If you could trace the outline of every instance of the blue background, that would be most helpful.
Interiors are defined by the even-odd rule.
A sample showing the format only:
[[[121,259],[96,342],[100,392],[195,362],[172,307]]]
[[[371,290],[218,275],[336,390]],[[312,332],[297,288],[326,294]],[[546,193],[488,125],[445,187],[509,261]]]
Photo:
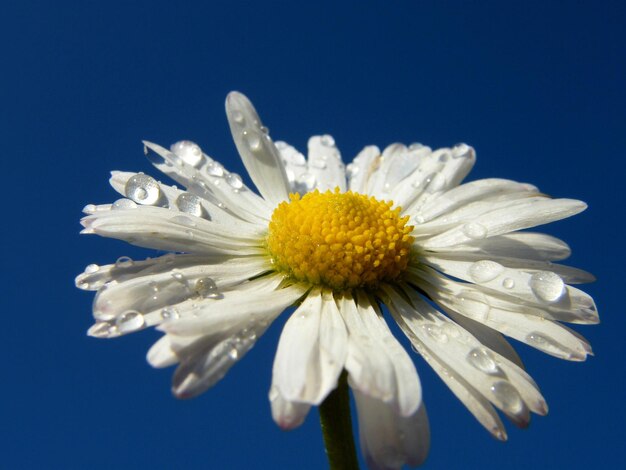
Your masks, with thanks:
[[[152,370],[145,361],[145,352],[158,335],[152,330],[109,341],[87,338],[92,295],[75,289],[73,279],[88,263],[106,264],[123,255],[142,257],[154,255],[116,241],[78,235],[80,212],[84,204],[112,202],[117,196],[107,184],[110,169],[157,173],[142,156],[141,138],[167,145],[182,138],[194,140],[231,169],[243,174],[222,110],[227,91],[238,89],[252,98],[273,135],[304,149],[309,134],[331,132],[349,161],[363,145],[419,141],[435,147],[467,142],[477,148],[478,162],[469,179],[500,177],[532,182],[551,195],[584,199],[591,207],[580,216],[549,226],[546,231],[567,240],[574,250],[570,263],[595,273],[599,281],[585,288],[597,299],[602,325],[576,328],[590,339],[597,355],[583,364],[563,362],[518,344],[518,351],[552,407],[548,416],[534,418],[529,430],[520,431],[509,425],[509,443],[492,440],[420,358],[416,358],[432,426],[432,450],[425,468],[608,468],[624,462],[625,380],[624,355],[624,205],[626,16],[620,2],[360,2],[336,4],[321,2],[228,2],[173,6],[173,2],[3,1],[0,10],[0,119],[4,204],[0,343],[4,360],[0,403],[2,468],[284,468],[317,469],[326,467],[315,409],[301,428],[285,434],[273,424],[267,399],[273,357],[283,317],[217,387],[193,401],[178,401],[170,395],[171,370]]]

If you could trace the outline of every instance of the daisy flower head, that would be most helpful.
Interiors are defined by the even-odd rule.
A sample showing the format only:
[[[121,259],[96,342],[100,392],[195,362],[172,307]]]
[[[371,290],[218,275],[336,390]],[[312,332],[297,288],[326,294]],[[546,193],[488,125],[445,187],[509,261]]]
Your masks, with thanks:
[[[590,273],[555,263],[571,253],[564,241],[526,229],[575,215],[587,207],[582,201],[550,198],[531,185],[493,177],[461,184],[475,162],[475,150],[464,144],[437,150],[418,144],[365,147],[346,167],[331,135],[315,136],[309,139],[307,158],[283,141],[273,142],[248,98],[234,91],[227,96],[226,111],[235,144],[259,195],[190,140],[177,142],[168,149],[145,141],[145,151],[152,163],[184,189],[162,183],[143,173],[113,171],[110,183],[123,197],[111,204],[85,206],[82,232],[115,238],[169,254],[136,262],[125,257],[107,266],[90,265],[76,280],[78,288],[96,291],[93,309],[95,323],[87,332],[93,337],[112,338],[153,326],[165,333],[148,352],[148,362],[155,367],[178,365],[173,378],[173,394],[184,399],[198,395],[219,381],[250,349],[282,311],[295,306],[282,331],[275,356],[269,397],[273,419],[285,430],[300,426],[313,405],[322,405],[348,383],[356,401],[361,449],[370,468],[391,469],[422,464],[429,449],[429,427],[417,372],[411,356],[390,331],[387,322],[395,321],[413,346],[483,426],[497,439],[506,440],[506,432],[497,410],[520,427],[529,424],[530,413],[547,414],[547,404],[505,335],[563,360],[582,361],[592,351],[586,340],[561,323],[597,324],[598,316],[592,297],[571,285],[594,280]]]

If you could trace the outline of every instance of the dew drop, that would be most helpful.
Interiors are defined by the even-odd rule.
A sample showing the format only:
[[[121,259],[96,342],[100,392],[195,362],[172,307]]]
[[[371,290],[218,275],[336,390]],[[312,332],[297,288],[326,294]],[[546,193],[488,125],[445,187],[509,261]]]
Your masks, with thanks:
[[[324,160],[320,159],[316,159],[312,161],[311,162],[311,166],[318,169],[325,169],[327,168],[327,164]]]
[[[442,327],[443,332],[452,338],[457,338],[460,336],[460,332],[458,327],[455,323],[447,322],[449,323],[445,323]]]
[[[523,411],[524,407],[524,404],[519,393],[514,386],[507,382],[503,381],[498,381],[490,387],[493,394],[495,403],[504,411],[510,414],[516,415]]]
[[[356,165],[353,163],[351,163],[347,165],[346,170],[346,174],[347,178],[351,178],[358,174],[360,168]]]
[[[530,288],[538,299],[550,303],[555,302],[562,298],[566,291],[564,283],[561,277],[552,272],[546,271],[532,273],[529,283]]]
[[[456,158],[466,158],[470,156],[471,154],[472,148],[466,144],[462,143],[458,143],[460,144],[455,145],[453,149],[453,157]]]
[[[134,263],[134,262],[130,257],[126,256],[122,256],[116,260],[115,265],[116,268],[126,268],[131,267]]]
[[[273,402],[279,398],[279,392],[276,386],[272,386],[270,389],[268,396],[270,401]]]
[[[136,311],[131,310],[126,312],[118,317],[116,320],[116,325],[120,333],[127,333],[139,330],[145,326],[145,322],[144,318],[142,314]]]
[[[470,290],[463,290],[458,294],[459,302],[459,312],[474,320],[481,322],[485,322],[488,318],[489,313],[491,308],[485,296],[481,292]]]
[[[438,160],[443,163],[449,161],[450,157],[449,153],[445,152],[442,152],[439,156]]]
[[[181,316],[180,315],[177,309],[173,307],[170,306],[165,308],[161,310],[161,318],[164,320],[172,320],[177,319]]]
[[[148,175],[142,174],[137,174],[129,178],[125,186],[125,195],[137,203],[147,205],[154,205],[161,199],[161,190],[156,180]]]
[[[195,143],[186,139],[181,141],[177,142],[171,146],[171,151],[179,157],[186,163],[190,165],[195,167],[199,167],[204,160],[204,156],[202,151],[200,147]]]
[[[84,273],[85,272],[87,274],[91,274],[96,272],[99,271],[100,267],[99,265],[95,264],[89,264],[85,269]]]
[[[222,297],[214,280],[208,277],[197,279],[195,286],[195,290],[197,294],[204,298],[209,298],[216,299]]]
[[[411,143],[408,148],[410,150],[416,150],[421,148],[425,146],[424,145],[420,143]]]
[[[206,169],[206,171],[210,176],[221,177],[224,175],[224,168],[219,162],[215,161],[211,161],[207,164]]]
[[[447,343],[449,339],[447,334],[442,330],[442,328],[436,325],[427,325],[425,328],[426,332],[434,339],[439,342],[443,343]]]
[[[117,331],[114,325],[106,320],[102,322],[97,322],[90,327],[87,334],[90,336],[98,338],[107,338],[113,336]]]
[[[507,289],[511,289],[514,288],[515,284],[515,282],[513,279],[509,278],[505,278],[502,282],[503,287]]]
[[[177,270],[173,270],[175,271],[172,271],[171,275],[176,281],[181,282],[186,282],[186,279],[183,273]]]
[[[97,209],[96,205],[92,204],[88,204],[84,206],[82,210],[83,213],[91,214],[96,212],[97,210]]]
[[[228,355],[230,359],[235,360],[239,357],[239,353],[238,349],[233,347],[228,351]]]
[[[334,138],[330,135],[326,134],[321,137],[321,141],[322,145],[329,147],[333,147],[335,144],[335,142]]]
[[[487,235],[487,229],[484,225],[477,223],[472,222],[467,224],[463,225],[462,230],[464,234],[468,237],[472,239],[484,239]]]
[[[234,173],[231,173],[227,175],[226,180],[227,184],[233,188],[233,189],[238,190],[242,188],[243,186],[243,182],[241,178],[238,174]]]
[[[501,274],[504,269],[504,267],[498,263],[490,260],[482,260],[474,263],[470,266],[469,271],[470,276],[472,280],[478,283],[485,283],[490,281],[496,278]]]
[[[124,210],[133,209],[138,207],[136,203],[133,200],[125,198],[122,198],[117,200],[111,205],[112,210]]]
[[[232,116],[233,120],[239,124],[241,124],[245,121],[243,113],[241,111],[235,110],[232,114]]]
[[[195,227],[196,225],[195,221],[193,220],[189,217],[182,215],[176,215],[170,219],[171,222],[187,227]],[[189,232],[191,231],[186,231]]]
[[[179,195],[176,200],[176,205],[180,211],[193,215],[197,217],[203,217],[206,213],[201,203],[201,199],[197,196],[190,193],[184,192]]]
[[[526,336],[526,343],[546,353],[559,357],[580,358],[584,359],[585,355],[580,355],[573,352],[569,349],[565,348],[553,339],[538,332],[533,332]]]
[[[500,369],[488,351],[482,348],[474,348],[468,353],[467,358],[468,362],[477,369],[483,372],[491,375],[495,375],[500,373]]]
[[[248,130],[243,130],[242,135],[244,141],[250,150],[257,151],[261,149],[261,141],[260,136],[255,133]]]
[[[316,183],[316,176],[310,173],[306,172],[299,176],[297,181],[297,185],[306,192],[311,190],[315,187]]]
[[[430,177],[428,181],[428,186],[426,190],[429,193],[433,193],[438,192],[445,188],[446,184],[446,180],[445,176],[441,173],[436,173]]]

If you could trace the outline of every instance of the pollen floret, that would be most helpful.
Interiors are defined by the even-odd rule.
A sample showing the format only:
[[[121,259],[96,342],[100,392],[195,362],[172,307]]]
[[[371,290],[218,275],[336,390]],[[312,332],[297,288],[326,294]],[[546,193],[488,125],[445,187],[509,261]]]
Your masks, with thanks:
[[[399,206],[392,210],[393,202],[378,201],[375,197],[350,192],[340,193],[338,187],[334,192],[328,191],[321,193],[317,190],[302,196],[291,193],[289,202],[282,202],[273,212],[267,240],[268,248],[276,268],[285,272],[295,279],[328,286],[335,290],[342,290],[365,286],[374,287],[380,282],[396,279],[406,268],[413,239],[410,235],[413,226],[406,226],[409,216],[401,217]]]

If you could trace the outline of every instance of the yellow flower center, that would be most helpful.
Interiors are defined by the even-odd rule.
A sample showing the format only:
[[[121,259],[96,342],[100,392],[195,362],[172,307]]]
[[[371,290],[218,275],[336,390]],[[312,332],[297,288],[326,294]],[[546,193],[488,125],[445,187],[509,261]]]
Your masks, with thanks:
[[[273,212],[269,227],[267,245],[276,268],[301,281],[328,286],[337,291],[359,287],[376,287],[380,281],[395,280],[406,268],[413,239],[410,235],[413,226],[406,226],[409,216],[401,217],[399,207],[392,209],[393,202],[380,201],[375,198],[351,192],[340,193],[338,187],[334,192],[328,191],[321,193],[317,190],[302,197],[298,194],[290,194],[290,202],[284,201]]]

